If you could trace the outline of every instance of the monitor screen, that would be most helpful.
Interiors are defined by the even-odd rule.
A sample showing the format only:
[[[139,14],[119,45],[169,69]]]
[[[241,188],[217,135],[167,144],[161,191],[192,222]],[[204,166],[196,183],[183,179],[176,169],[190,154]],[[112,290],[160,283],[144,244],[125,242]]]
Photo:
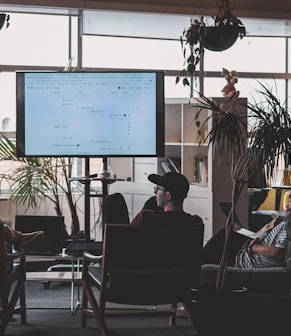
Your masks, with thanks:
[[[136,72],[130,71],[110,72],[17,72],[17,156],[22,157],[89,157],[164,156],[164,73],[153,71]]]

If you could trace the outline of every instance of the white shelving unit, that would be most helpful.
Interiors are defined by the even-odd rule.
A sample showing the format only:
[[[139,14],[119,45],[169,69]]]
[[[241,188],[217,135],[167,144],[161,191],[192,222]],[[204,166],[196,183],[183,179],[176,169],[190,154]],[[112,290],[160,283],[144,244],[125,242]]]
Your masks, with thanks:
[[[203,143],[208,131],[208,126],[204,128],[201,136],[198,135],[198,129],[195,122],[195,116],[198,110],[194,100],[190,101],[187,99],[166,99],[165,118],[165,158],[179,158],[181,161],[181,170],[192,185],[195,181],[194,176],[194,157],[208,157],[208,148],[207,144]],[[209,111],[206,110],[201,112],[199,119],[201,123],[209,116]],[[208,183],[199,183],[200,188],[203,185],[207,187]],[[163,172],[161,168],[159,164],[159,172]],[[159,163],[164,159],[158,159]],[[203,141],[199,143],[199,139]]]

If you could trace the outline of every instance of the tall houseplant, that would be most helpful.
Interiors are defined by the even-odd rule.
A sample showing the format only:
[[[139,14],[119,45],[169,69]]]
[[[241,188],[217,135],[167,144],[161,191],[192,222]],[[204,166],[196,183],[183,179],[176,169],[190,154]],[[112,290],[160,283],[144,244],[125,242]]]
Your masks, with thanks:
[[[2,175],[1,180],[5,179],[8,183],[10,187],[11,198],[16,204],[23,205],[27,208],[38,208],[43,201],[48,200],[52,202],[57,215],[59,216],[63,215],[62,208],[62,196],[65,195],[71,214],[71,237],[78,237],[81,235],[80,230],[80,225],[76,206],[77,200],[74,199],[69,179],[71,175],[72,164],[68,158],[20,158],[16,156],[16,149],[15,142],[2,134],[0,142],[0,157],[4,160],[10,160],[18,163],[17,167],[11,172]]]
[[[260,170],[265,169],[267,178],[271,178],[282,157],[285,158],[287,153],[291,152],[291,117],[286,105],[279,100],[269,87],[259,82],[260,88],[256,91],[260,97],[260,101],[248,102],[246,107],[248,108],[248,121],[238,113],[238,101],[236,95],[229,99],[225,97],[225,103],[218,105],[215,100],[209,99],[201,94],[198,100],[199,110],[196,116],[197,119],[202,108],[213,111],[209,118],[212,118],[212,127],[206,139],[212,147],[213,153],[226,160],[229,170],[232,182],[231,210],[227,219],[225,234],[225,243],[221,260],[217,279],[216,290],[220,293],[224,288],[224,280],[227,269],[229,244],[234,228],[234,216],[240,195],[245,186],[253,174]],[[247,131],[247,142],[245,136]],[[201,127],[204,126],[202,122]]]

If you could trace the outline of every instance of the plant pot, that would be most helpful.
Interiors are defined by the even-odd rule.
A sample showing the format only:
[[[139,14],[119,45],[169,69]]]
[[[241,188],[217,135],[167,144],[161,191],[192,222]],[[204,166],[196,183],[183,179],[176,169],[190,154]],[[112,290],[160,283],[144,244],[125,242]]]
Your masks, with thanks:
[[[189,312],[193,326],[198,333],[199,336],[206,336],[221,335],[228,336],[233,335],[233,331],[235,327],[238,328],[241,316],[245,306],[247,295],[247,288],[227,288],[221,293],[216,292],[215,286],[209,285],[210,286],[205,285],[197,289],[192,289],[192,301],[189,308]]]
[[[205,27],[204,32],[205,38],[204,36],[203,44],[204,48],[205,48],[212,51],[223,51],[231,47],[236,41],[239,35],[239,29],[241,29],[237,26],[231,25],[225,25],[221,26],[217,26]]]

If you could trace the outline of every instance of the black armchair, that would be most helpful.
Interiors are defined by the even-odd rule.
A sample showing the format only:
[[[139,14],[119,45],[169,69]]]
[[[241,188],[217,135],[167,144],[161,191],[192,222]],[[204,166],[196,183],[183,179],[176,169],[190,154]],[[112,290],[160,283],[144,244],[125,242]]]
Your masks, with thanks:
[[[246,314],[245,316],[248,320],[253,319],[257,322],[261,318],[262,320],[266,319],[266,314],[270,316],[272,320],[276,321],[276,315],[280,322],[281,325],[284,320],[289,320],[289,317],[284,319],[284,314],[288,315],[291,308],[291,299],[290,295],[291,283],[291,213],[285,217],[289,242],[286,254],[286,267],[255,268],[253,269],[241,269],[233,267],[228,267],[225,279],[225,284],[231,286],[244,287],[248,287],[248,296]],[[212,264],[203,264],[201,270],[201,284],[215,284],[219,266]]]
[[[165,314],[170,316],[170,324],[175,325],[177,303],[182,302],[186,303],[190,300],[191,288],[198,286],[200,278],[202,244],[203,244],[203,224],[184,227],[174,227],[140,226],[121,224],[106,224],[105,229],[105,236],[103,252],[103,256],[95,256],[85,253],[83,263],[83,280],[82,327],[86,327],[86,321],[88,317],[95,317],[102,336],[108,335],[105,320],[105,316],[117,314]],[[134,306],[134,309],[110,310],[105,306],[108,302]],[[96,299],[92,287],[96,287],[100,291],[99,304]],[[169,305],[169,309],[151,309],[158,305]],[[92,263],[99,263],[99,266],[92,266]]]

